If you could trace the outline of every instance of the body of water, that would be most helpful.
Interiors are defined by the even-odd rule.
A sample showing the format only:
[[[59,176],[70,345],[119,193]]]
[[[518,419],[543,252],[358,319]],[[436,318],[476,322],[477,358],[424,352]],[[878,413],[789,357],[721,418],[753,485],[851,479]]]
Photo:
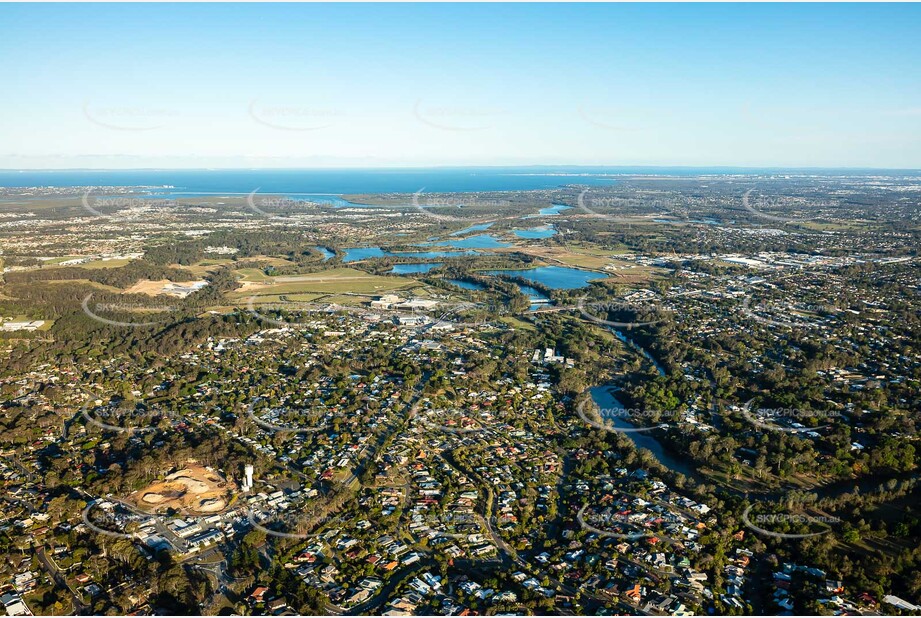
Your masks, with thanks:
[[[442,246],[456,248],[481,249],[506,248],[512,246],[510,243],[502,241],[489,234],[482,234],[480,235],[471,236],[461,239],[456,239],[434,242],[423,243],[418,246]]]
[[[387,254],[379,247],[360,247],[356,248],[350,248],[344,250],[343,262],[346,263],[360,261],[365,259],[385,257]]]
[[[282,192],[267,192],[260,189],[253,195],[254,205],[260,206],[259,202],[269,196],[282,196],[293,201],[315,203],[336,208],[352,207],[357,208],[374,208],[374,205],[365,205],[349,201],[337,195],[310,193]],[[238,198],[250,195],[252,191],[248,192],[214,191],[216,192],[178,190],[167,188],[153,188],[149,190],[154,198],[165,199],[198,198],[218,198],[223,197],[228,198],[232,197]]]
[[[473,225],[464,229],[451,233],[450,236],[460,236],[469,233],[477,231],[483,231],[487,229],[492,226],[495,222],[489,222],[481,224]]]
[[[296,194],[335,197],[344,194],[377,193],[415,193],[424,188],[426,193],[543,190],[569,185],[603,186],[614,184],[618,175],[657,175],[681,177],[719,174],[758,175],[774,173],[818,173],[831,176],[850,176],[870,174],[906,175],[906,170],[800,168],[796,170],[777,168],[612,166],[512,166],[504,167],[376,168],[299,169],[159,169],[105,170],[81,169],[59,170],[0,170],[0,186],[9,187],[54,186],[58,187],[93,186],[129,186],[166,187],[178,194],[205,194],[244,195],[256,190],[264,194]],[[562,205],[542,210],[548,215],[559,214],[551,211]]]
[[[535,288],[525,285],[517,284],[522,293],[526,295],[531,302],[529,310],[533,311],[539,308],[550,304],[550,298]]]
[[[544,208],[539,211],[539,215],[544,216],[553,216],[558,215],[563,211],[571,209],[573,207],[567,205],[559,204],[553,204],[552,207]]]
[[[463,289],[475,291],[480,291],[485,290],[485,287],[477,283],[465,280],[451,279],[446,280],[452,284]]]
[[[426,273],[434,268],[442,266],[444,263],[434,263],[404,264],[395,264],[390,273],[399,275],[406,274]]]
[[[654,431],[647,432],[623,432],[637,447],[649,450],[662,465],[673,471],[689,476],[695,476],[695,470],[687,463],[667,452],[663,446],[654,436]],[[610,386],[599,386],[590,389],[591,398],[601,409],[609,412],[602,416],[616,428],[627,429],[635,427],[632,423],[625,419],[623,414],[619,414],[613,411],[624,410],[625,406],[616,398]]]
[[[603,274],[579,269],[555,266],[545,266],[530,269],[514,270],[499,270],[487,271],[486,274],[497,275],[505,275],[515,277],[520,277],[527,280],[539,283],[552,289],[575,289],[588,286],[590,281],[609,278]]]
[[[665,377],[666,373],[664,369],[652,355],[648,351],[633,340],[627,337],[622,331],[613,328],[609,329],[614,333],[617,338],[623,342],[626,343],[638,351],[654,365],[660,376]]]
[[[514,230],[514,234],[519,237],[526,239],[542,239],[551,237],[557,233],[555,229],[551,226],[532,228],[521,230]]]
[[[159,187],[158,193],[173,196],[210,194],[227,195],[244,195],[256,190],[262,194],[311,195],[332,198],[345,194],[368,193],[414,193],[424,188],[427,193],[449,192],[520,191],[547,189],[573,184],[600,186],[612,184],[615,180],[608,175],[628,172],[614,168],[561,166],[557,167],[497,167],[302,169],[130,170],[0,170],[0,186],[11,187],[54,186],[134,186]]]
[[[420,259],[432,259],[450,257],[457,257],[475,255],[480,253],[476,251],[421,251],[417,252],[385,252],[387,255],[395,257],[402,257]]]
[[[326,247],[318,246],[314,248],[323,255],[323,261],[327,261],[332,258],[335,257],[335,253]]]
[[[415,259],[433,259],[449,257],[457,257],[471,255],[478,255],[477,251],[429,251],[407,252],[393,252],[381,249],[380,247],[359,247],[344,249],[343,263],[349,263],[373,258],[390,257],[397,257]]]

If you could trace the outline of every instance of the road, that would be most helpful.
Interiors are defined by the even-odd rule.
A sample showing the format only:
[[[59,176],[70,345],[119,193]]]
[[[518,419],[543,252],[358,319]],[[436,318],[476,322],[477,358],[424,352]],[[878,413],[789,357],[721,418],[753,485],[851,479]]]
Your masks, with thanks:
[[[53,580],[57,586],[68,591],[72,597],[76,614],[80,614],[90,606],[85,604],[77,593],[71,588],[66,579],[52,559],[48,557],[43,546],[39,546],[35,548],[36,554],[44,569]]]
[[[515,564],[524,571],[539,579],[546,577],[555,588],[570,596],[574,596],[581,592],[583,599],[583,603],[586,599],[596,604],[606,605],[610,600],[583,589],[578,589],[562,582],[554,577],[549,573],[540,569],[536,569],[520,557],[515,549],[508,545],[495,528],[494,519],[491,514],[493,509],[494,494],[491,485],[476,473],[468,473],[458,470],[467,476],[477,479],[487,492],[488,500],[488,508],[486,516],[482,518],[485,526],[499,550],[504,562]]]

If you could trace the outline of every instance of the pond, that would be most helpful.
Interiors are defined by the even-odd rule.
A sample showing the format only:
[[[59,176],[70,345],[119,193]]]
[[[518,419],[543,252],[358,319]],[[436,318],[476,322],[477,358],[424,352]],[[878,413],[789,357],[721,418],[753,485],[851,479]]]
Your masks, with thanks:
[[[573,207],[562,204],[553,204],[552,207],[544,208],[539,211],[539,214],[543,216],[552,216],[559,215],[562,211],[567,210]]]
[[[345,263],[358,261],[373,258],[385,257],[386,253],[379,247],[360,247],[356,248],[350,248],[344,250],[343,262]]]
[[[425,273],[444,264],[440,262],[434,262],[432,263],[402,264],[395,264],[389,273],[398,275],[407,274]]]
[[[475,251],[429,251],[407,252],[393,252],[381,249],[380,247],[358,247],[344,250],[343,262],[346,263],[359,261],[372,258],[393,257],[401,257],[417,259],[431,259],[449,257],[455,257],[479,254]]]
[[[327,261],[332,258],[335,257],[335,253],[326,247],[318,246],[314,247],[316,251],[320,252],[323,256],[323,261]]]
[[[493,236],[488,234],[482,234],[460,239],[448,240],[436,242],[424,243],[417,246],[444,246],[456,248],[483,249],[504,248],[512,246],[511,244],[500,240]]]
[[[454,279],[447,279],[448,282],[456,286],[467,290],[476,291],[481,291],[486,289],[485,287],[478,283],[470,281]]]
[[[520,238],[531,239],[542,239],[551,237],[557,233],[555,229],[551,226],[546,226],[542,227],[538,227],[520,230],[514,230],[514,234]]]
[[[545,306],[551,303],[551,299],[535,288],[526,285],[516,284],[524,295],[528,297],[531,302],[529,310],[533,311],[543,306]]]
[[[555,266],[544,266],[530,269],[512,270],[498,270],[486,271],[486,274],[495,275],[504,275],[512,277],[518,277],[541,284],[552,289],[575,289],[588,286],[590,281],[606,279],[609,277],[601,273],[572,268]]]
[[[466,234],[471,232],[478,231],[482,231],[487,229],[492,226],[495,222],[488,222],[482,224],[472,225],[464,229],[451,233],[450,236],[458,236]]]

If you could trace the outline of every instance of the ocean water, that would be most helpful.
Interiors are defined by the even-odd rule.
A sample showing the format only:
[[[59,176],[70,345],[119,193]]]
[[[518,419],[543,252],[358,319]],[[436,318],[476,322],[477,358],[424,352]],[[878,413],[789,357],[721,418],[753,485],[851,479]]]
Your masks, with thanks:
[[[611,168],[469,167],[463,168],[318,169],[234,170],[0,170],[0,187],[52,186],[145,186],[162,188],[155,193],[168,197],[182,197],[202,195],[244,195],[252,192],[321,197],[334,204],[336,195],[356,193],[388,193],[502,191],[549,189],[569,184],[598,185],[612,184],[614,180],[604,175],[620,173]]]
[[[303,169],[217,169],[181,170],[147,169],[125,170],[0,170],[0,187],[59,186],[132,186],[171,187],[170,191],[163,192],[165,197],[201,194],[244,195],[256,190],[262,193],[312,195],[324,196],[332,202],[336,196],[351,193],[414,193],[423,190],[427,193],[530,190],[549,189],[572,184],[599,186],[613,184],[618,175],[694,176],[708,174],[730,174],[745,175],[786,173],[799,174],[811,173],[834,176],[853,176],[871,174],[905,175],[918,173],[912,170],[879,170],[802,168],[793,170],[776,168],[612,166],[507,166],[501,167],[380,168]],[[546,208],[548,216],[559,213]]]

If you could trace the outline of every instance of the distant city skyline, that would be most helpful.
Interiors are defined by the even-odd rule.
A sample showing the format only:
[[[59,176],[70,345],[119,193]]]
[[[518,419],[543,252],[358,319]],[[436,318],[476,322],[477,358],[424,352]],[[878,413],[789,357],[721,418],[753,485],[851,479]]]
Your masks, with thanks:
[[[921,40],[921,7],[912,4],[682,5],[582,4],[323,4],[47,5],[1,4],[0,15],[0,74],[6,95],[0,101],[0,169],[275,168],[557,165],[921,169]]]

